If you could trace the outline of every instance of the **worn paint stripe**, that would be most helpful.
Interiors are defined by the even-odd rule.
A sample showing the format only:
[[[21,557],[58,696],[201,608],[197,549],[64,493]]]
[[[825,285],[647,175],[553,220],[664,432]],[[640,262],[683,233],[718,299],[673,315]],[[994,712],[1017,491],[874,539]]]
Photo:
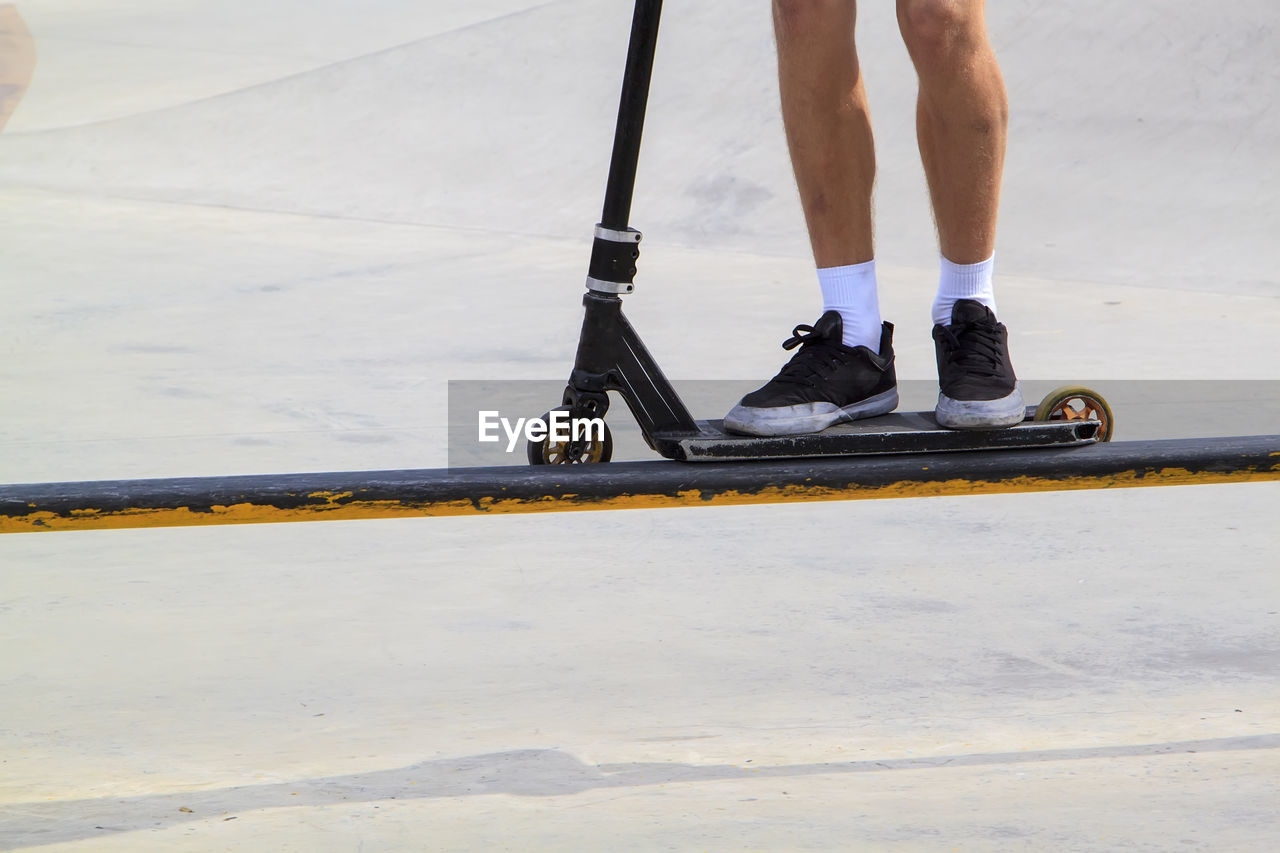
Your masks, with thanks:
[[[944,464],[917,465],[918,477],[875,483],[848,483],[836,486],[817,483],[812,476],[776,486],[768,483],[721,488],[703,487],[670,490],[621,489],[613,494],[604,493],[588,478],[578,478],[594,487],[590,494],[562,485],[543,495],[503,496],[500,488],[493,494],[443,499],[361,499],[357,489],[284,493],[262,502],[247,501],[227,504],[148,506],[115,503],[111,507],[86,505],[59,511],[41,509],[39,501],[26,504],[24,511],[14,511],[12,501],[3,505],[7,511],[0,517],[0,533],[294,522],[601,510],[689,507],[984,494],[992,494],[1269,481],[1280,480],[1280,452],[1270,451],[1263,456],[1267,461],[1258,465],[1258,453],[1240,455],[1240,466],[1140,468],[1102,473],[1041,476],[1021,474],[981,478],[918,479]],[[22,487],[2,487],[1,499]],[[453,476],[458,472],[422,472]],[[134,481],[133,485],[167,481]]]

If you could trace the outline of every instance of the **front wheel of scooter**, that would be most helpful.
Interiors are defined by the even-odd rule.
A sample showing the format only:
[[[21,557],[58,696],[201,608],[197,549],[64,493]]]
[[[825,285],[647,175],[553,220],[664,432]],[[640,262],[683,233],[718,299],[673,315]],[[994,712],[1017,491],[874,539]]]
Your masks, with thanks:
[[[528,462],[533,465],[609,463],[612,455],[613,441],[611,433],[606,423],[601,419],[598,430],[591,431],[588,437],[575,440],[552,442],[549,437],[538,441],[527,441],[526,448]],[[551,411],[542,416],[543,422],[550,422]],[[562,406],[552,411],[570,411],[570,406]]]

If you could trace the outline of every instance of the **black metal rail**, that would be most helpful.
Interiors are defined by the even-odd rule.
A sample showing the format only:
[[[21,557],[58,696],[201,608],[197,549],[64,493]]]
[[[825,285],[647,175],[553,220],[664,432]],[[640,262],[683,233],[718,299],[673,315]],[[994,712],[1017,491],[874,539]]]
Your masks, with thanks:
[[[565,466],[351,472],[56,483],[0,486],[0,532],[21,532],[558,511],[670,507],[1133,487],[1280,480],[1280,435],[1113,443],[1062,449],[1039,449],[689,465],[668,461]]]

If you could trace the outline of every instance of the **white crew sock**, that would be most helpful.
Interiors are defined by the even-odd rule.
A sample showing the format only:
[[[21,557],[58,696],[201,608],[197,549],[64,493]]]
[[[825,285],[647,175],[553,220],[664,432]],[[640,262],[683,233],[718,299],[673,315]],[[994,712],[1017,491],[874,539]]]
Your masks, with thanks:
[[[817,273],[824,301],[823,312],[835,310],[841,315],[843,327],[843,344],[850,347],[865,346],[873,352],[879,352],[882,324],[878,301],[875,260],[864,263],[818,269]]]
[[[941,270],[937,294],[932,309],[933,323],[940,325],[950,325],[952,308],[957,300],[969,298],[986,306],[996,313],[996,304],[992,280],[995,255],[984,261],[968,265],[955,264],[940,255]]]

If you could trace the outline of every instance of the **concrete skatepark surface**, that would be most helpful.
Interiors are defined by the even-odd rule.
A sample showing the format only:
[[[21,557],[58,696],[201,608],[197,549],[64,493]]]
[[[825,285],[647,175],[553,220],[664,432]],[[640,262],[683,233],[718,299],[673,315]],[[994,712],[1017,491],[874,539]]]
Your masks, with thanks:
[[[65,850],[682,849],[1276,849],[1280,783],[1280,487],[1252,485],[620,513],[3,536],[0,554],[0,848]],[[30,90],[0,137],[0,468],[5,482],[445,465],[447,380],[562,379],[573,357],[591,225],[599,209],[631,6],[627,2],[305,3],[20,1],[40,58]],[[1010,90],[1013,114],[997,270],[1001,312],[1022,377],[1104,380],[1280,380],[1278,38],[1270,3],[1041,4],[993,3],[989,20]],[[667,3],[633,220],[647,237],[628,314],[673,378],[745,380],[773,374],[788,330],[820,308],[779,122],[767,4]],[[936,255],[912,129],[914,81],[887,4],[862,4],[859,36],[879,144],[878,233],[884,315],[896,323],[900,377],[933,378],[928,316]],[[1209,405],[1199,415],[1231,435],[1235,420]]]

